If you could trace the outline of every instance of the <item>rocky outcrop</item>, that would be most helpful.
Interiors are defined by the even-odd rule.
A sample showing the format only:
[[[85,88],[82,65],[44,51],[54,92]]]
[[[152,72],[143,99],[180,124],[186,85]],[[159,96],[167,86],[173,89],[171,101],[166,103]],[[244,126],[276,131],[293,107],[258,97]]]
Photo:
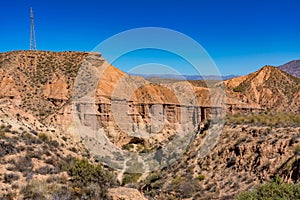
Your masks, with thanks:
[[[66,80],[66,79],[63,74],[61,77],[59,77],[55,74],[54,74],[51,80],[47,82],[43,90],[44,92],[44,98],[49,99],[66,100],[67,100],[69,95],[68,86]]]
[[[0,84],[1,91],[0,92],[0,97],[3,98],[8,98],[12,99],[20,97],[19,96],[18,88],[13,78],[9,76],[5,76],[4,74],[6,74],[1,70],[0,74],[4,75]]]
[[[108,190],[107,197],[108,200],[147,200],[137,189],[121,187],[117,188],[111,188]]]

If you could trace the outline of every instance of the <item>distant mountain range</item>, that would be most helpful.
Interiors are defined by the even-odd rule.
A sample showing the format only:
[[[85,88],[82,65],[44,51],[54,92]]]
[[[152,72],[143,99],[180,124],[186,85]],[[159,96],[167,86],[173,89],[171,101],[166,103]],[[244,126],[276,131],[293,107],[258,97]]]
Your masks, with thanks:
[[[282,70],[290,74],[299,78],[300,78],[300,60],[293,60],[295,61],[291,61],[283,65],[279,66],[278,67]]]
[[[144,77],[142,78],[148,79],[157,78],[166,79],[183,80],[226,80],[237,77],[237,76],[238,75],[217,76],[219,75],[203,75],[205,76],[197,75],[183,75],[165,74],[143,74],[133,73],[129,73],[130,75]]]
[[[164,74],[145,74],[133,73],[129,73],[130,75],[144,77],[142,78],[149,79],[164,79],[183,80],[226,80],[238,77],[238,75],[228,75],[224,76],[212,75],[203,75],[205,76],[197,75],[184,75]],[[278,68],[285,72],[289,74],[297,77],[300,78],[300,60],[294,60],[282,65],[278,66]]]

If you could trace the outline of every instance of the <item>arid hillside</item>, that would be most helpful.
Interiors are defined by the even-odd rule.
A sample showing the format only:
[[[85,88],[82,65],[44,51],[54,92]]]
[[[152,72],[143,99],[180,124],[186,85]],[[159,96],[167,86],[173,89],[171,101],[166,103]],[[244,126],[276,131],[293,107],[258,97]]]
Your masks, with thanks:
[[[229,124],[225,126],[216,146],[208,155],[203,158],[201,156],[201,144],[206,133],[199,134],[197,138],[185,155],[180,160],[169,167],[152,173],[148,177],[145,181],[141,182],[140,187],[151,199],[166,199],[170,198],[179,199],[233,199],[236,194],[242,191],[248,190],[266,181],[270,181],[277,176],[281,177],[285,182],[296,183],[300,180],[298,155],[300,130],[299,125],[295,128],[292,127],[288,128],[277,128],[266,126],[257,126],[252,123],[241,125]]]
[[[274,176],[279,175],[287,182],[299,182],[299,142],[300,80],[274,67],[267,66],[251,74],[222,82],[214,81],[149,81],[141,77],[131,76],[107,63],[100,53],[29,51],[14,51],[0,54],[0,153],[1,157],[0,174],[0,199],[145,199],[232,199],[238,192],[252,188],[256,184],[271,180]],[[141,155],[148,154],[154,158],[150,164],[137,158],[124,159],[122,152]],[[158,171],[150,173],[151,167],[161,165]],[[167,152],[171,159],[162,159]],[[180,155],[174,163],[173,155]],[[176,151],[183,148],[182,156]],[[110,162],[117,157],[116,163]],[[167,145],[175,141],[172,147]],[[131,172],[125,171],[131,167]],[[117,152],[110,152],[115,148]]]
[[[255,72],[248,75],[235,78],[228,80],[224,82],[227,88],[228,94],[237,98],[249,104],[255,103],[261,106],[264,110],[276,111],[299,112],[299,105],[300,79],[286,73],[275,67],[270,66],[266,66],[261,69]]]
[[[77,74],[80,64],[88,54],[84,53],[65,52],[59,53],[39,51],[40,52],[30,51],[17,51],[0,54],[0,72],[1,90],[0,95],[2,100],[7,99],[11,100],[14,104],[24,111],[32,114],[42,120],[56,111],[71,98],[72,94],[74,80]]]

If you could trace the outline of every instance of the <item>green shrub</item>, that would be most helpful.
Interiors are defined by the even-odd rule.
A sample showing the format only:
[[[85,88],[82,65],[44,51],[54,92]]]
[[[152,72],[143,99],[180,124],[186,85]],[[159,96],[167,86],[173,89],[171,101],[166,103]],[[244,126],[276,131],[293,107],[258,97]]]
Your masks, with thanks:
[[[202,174],[201,174],[197,177],[199,181],[203,181],[205,178],[206,177]]]
[[[126,144],[122,146],[122,149],[127,150],[129,150],[133,148],[134,147],[133,144]]]
[[[4,139],[5,137],[5,131],[4,133],[1,129],[0,132],[0,139]]]
[[[298,156],[299,154],[300,156],[300,145],[296,145],[293,149],[294,154]]]
[[[249,200],[264,199],[268,200],[291,199],[300,199],[300,184],[291,184],[283,183],[281,179],[282,178],[277,177],[274,181],[257,186],[257,187],[250,191],[246,191],[239,194],[236,197],[237,200]]]
[[[154,183],[156,181],[161,179],[162,178],[161,174],[153,172],[154,173],[149,174],[146,179],[146,184]]]
[[[49,138],[47,134],[45,133],[39,133],[38,135],[39,139],[40,139],[45,142],[48,142],[49,140]]]
[[[69,166],[67,169],[67,173],[71,176],[72,184],[74,190],[75,196],[79,196],[82,199],[103,199],[107,191],[108,187],[114,184],[114,178],[112,174],[106,170],[104,170],[101,164],[95,165],[90,164],[87,159],[75,159]]]
[[[101,164],[95,165],[90,164],[88,160],[86,159],[75,159],[73,164],[72,164],[68,167],[67,172],[72,178],[74,184],[80,187],[81,186],[85,186],[90,184],[91,183],[96,183],[102,185],[106,185],[111,182],[112,178],[112,176],[108,171],[104,170]]]
[[[138,181],[142,174],[140,173],[124,173],[122,183],[124,185],[130,183],[136,183]]]
[[[246,88],[244,84],[241,84],[236,87],[232,89],[234,90],[232,91],[237,92],[245,92]]]
[[[160,173],[161,172],[152,172],[154,173],[149,174],[146,179],[145,182],[144,188],[144,192],[148,193],[147,192],[147,191],[151,190],[153,191],[147,194],[147,195],[151,196],[155,196],[155,190],[158,189],[162,188],[163,184],[165,181],[162,177]]]

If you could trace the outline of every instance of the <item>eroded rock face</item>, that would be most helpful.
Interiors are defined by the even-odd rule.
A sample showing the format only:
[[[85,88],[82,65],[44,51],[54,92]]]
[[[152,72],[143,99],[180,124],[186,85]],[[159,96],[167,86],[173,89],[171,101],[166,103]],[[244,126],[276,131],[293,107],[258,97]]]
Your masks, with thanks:
[[[55,74],[54,74],[51,80],[45,85],[44,90],[44,97],[47,99],[52,99],[64,101],[67,100],[69,95],[68,86],[65,76],[63,75],[60,77],[59,77]]]
[[[144,144],[152,144],[164,141],[175,133],[182,132],[192,132],[201,121],[218,115],[222,112],[222,95],[211,96],[214,92],[207,88],[190,85],[188,82],[178,82],[167,84],[157,84],[151,83],[140,77],[130,76],[107,63],[100,54],[92,53],[60,52],[61,53],[38,51],[18,51],[1,54],[0,59],[2,73],[0,77],[1,90],[0,94],[2,98],[12,99],[18,105],[27,112],[30,112],[41,120],[50,124],[61,127],[66,131],[74,132],[76,128],[73,121],[74,113],[84,125],[93,129],[102,128],[115,145],[121,146],[128,143],[133,137],[148,136]],[[227,113],[260,111],[259,107],[246,104],[241,102],[237,99],[229,98],[227,102]]]
[[[95,57],[89,57],[89,63],[84,66],[85,68],[75,82],[75,91],[80,91],[78,95],[79,98],[73,101],[75,110],[73,112],[80,122],[85,128],[93,130],[102,129],[114,144],[120,147],[126,144],[136,137],[142,138],[144,144],[151,146],[160,144],[176,133],[193,132],[199,123],[205,119],[210,118],[221,114],[222,107],[220,105],[211,103],[212,98],[207,97],[200,101],[206,105],[201,105],[197,98],[202,99],[197,94],[192,86],[184,82],[179,84],[171,85],[154,84],[140,78],[132,77],[111,66],[105,62],[101,62],[101,58]],[[98,80],[91,84],[93,79]],[[88,91],[82,96],[83,91]],[[95,90],[91,87],[92,84]]]

